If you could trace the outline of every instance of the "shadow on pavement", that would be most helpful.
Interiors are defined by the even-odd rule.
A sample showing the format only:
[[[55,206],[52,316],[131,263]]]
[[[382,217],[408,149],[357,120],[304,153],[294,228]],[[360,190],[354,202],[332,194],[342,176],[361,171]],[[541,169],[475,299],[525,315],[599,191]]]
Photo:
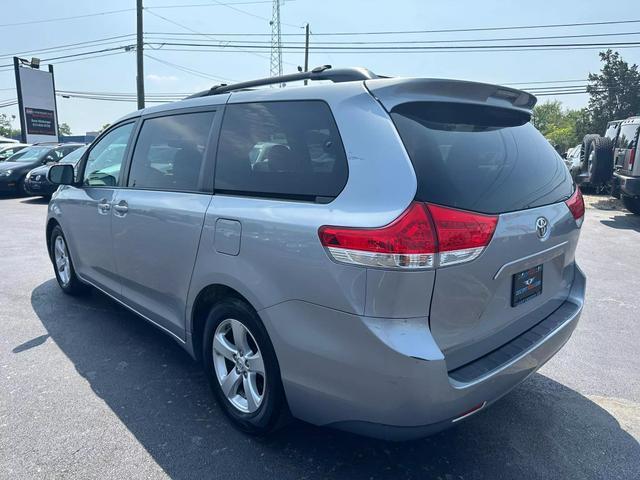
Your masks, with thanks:
[[[610,219],[606,220],[601,220],[601,223],[606,226],[617,229],[633,230],[640,233],[640,216],[629,213],[626,214],[616,215]]]
[[[234,430],[227,422],[211,395],[198,365],[171,339],[102,295],[95,292],[83,299],[73,299],[61,293],[54,280],[49,280],[32,291],[32,306],[51,338],[73,363],[78,371],[170,477],[178,479],[197,478],[393,478],[491,479],[506,478],[525,478],[636,479],[640,468],[640,446],[607,411],[578,393],[538,373],[489,409],[454,428],[423,440],[406,443],[386,443],[297,422],[266,439],[250,438]]]
[[[32,197],[26,198],[23,200],[21,200],[21,203],[28,204],[48,204],[49,202],[49,198],[37,196],[38,197]]]
[[[621,200],[615,198],[608,195],[601,195],[597,196],[591,195],[585,198],[585,203],[590,207],[600,210],[610,211],[613,210],[624,210]]]

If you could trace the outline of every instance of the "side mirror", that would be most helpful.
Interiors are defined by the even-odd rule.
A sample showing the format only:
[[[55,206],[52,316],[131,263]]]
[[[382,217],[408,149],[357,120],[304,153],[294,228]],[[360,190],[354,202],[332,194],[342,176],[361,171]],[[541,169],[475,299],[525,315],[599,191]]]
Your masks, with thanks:
[[[48,180],[52,183],[56,185],[74,185],[74,169],[73,165],[69,164],[58,164],[50,167],[47,176]]]

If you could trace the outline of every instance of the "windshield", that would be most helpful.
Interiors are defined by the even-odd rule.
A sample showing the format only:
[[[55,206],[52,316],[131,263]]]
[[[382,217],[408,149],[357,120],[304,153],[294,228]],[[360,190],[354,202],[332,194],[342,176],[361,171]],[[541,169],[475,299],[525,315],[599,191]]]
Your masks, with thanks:
[[[61,159],[59,163],[73,164],[75,166],[78,162],[86,150],[87,150],[88,146],[83,146],[71,152]]]
[[[28,147],[13,155],[5,161],[12,162],[33,162],[42,158],[48,152],[51,150],[51,147],[46,147],[43,146],[39,147]]]

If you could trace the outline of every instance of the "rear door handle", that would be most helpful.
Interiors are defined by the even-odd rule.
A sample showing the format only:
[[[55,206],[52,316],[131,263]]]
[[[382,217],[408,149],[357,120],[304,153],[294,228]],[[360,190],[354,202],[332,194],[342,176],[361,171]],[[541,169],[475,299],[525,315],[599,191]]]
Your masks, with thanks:
[[[99,201],[97,205],[99,215],[100,214],[108,214],[110,210],[111,206],[107,199],[104,198]]]
[[[114,204],[114,208],[116,216],[122,217],[125,216],[128,211],[128,205],[126,201],[122,200],[115,205]]]

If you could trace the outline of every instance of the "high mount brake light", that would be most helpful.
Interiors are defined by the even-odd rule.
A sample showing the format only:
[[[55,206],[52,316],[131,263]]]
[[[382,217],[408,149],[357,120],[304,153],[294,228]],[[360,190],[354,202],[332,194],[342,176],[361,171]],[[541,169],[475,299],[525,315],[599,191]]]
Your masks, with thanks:
[[[333,259],[339,262],[379,268],[420,269],[450,265],[470,261],[478,257],[491,240],[497,223],[497,216],[485,215],[417,202],[413,202],[397,219],[385,226],[377,228],[360,228],[325,226],[319,228],[319,235],[321,242]]]
[[[582,225],[584,219],[585,209],[584,200],[580,189],[576,185],[576,189],[572,196],[565,202],[575,220],[578,227]]]

